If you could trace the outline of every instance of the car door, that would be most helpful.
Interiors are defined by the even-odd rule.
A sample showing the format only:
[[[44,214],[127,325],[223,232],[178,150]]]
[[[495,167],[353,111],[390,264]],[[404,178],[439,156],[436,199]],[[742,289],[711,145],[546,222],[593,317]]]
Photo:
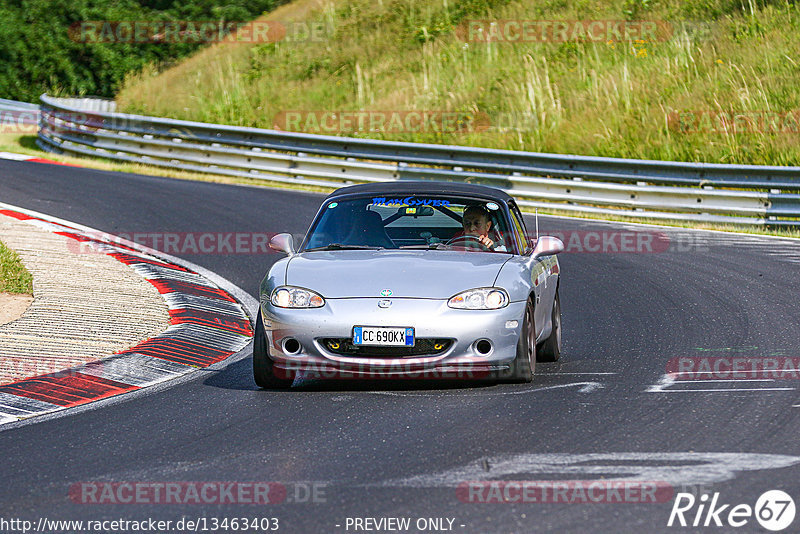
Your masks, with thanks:
[[[555,282],[552,275],[552,266],[555,260],[555,256],[547,256],[535,260],[531,258],[531,282],[536,298],[534,315],[537,339],[545,327],[549,328],[549,323],[551,319],[551,311],[555,294]],[[518,235],[518,242],[521,250],[531,253],[535,243],[528,232],[521,214],[516,204],[512,200],[509,204],[512,222]]]

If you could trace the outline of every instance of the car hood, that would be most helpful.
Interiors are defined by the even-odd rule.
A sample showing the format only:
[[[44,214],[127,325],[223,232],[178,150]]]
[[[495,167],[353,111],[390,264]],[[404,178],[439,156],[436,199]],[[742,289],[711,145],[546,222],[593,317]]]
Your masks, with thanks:
[[[372,297],[389,296],[393,297],[446,299],[461,291],[472,288],[492,286],[501,268],[513,256],[506,254],[474,252],[426,250],[382,250],[356,251],[340,250],[301,253],[291,258],[286,269],[286,284],[311,289],[326,298]]]

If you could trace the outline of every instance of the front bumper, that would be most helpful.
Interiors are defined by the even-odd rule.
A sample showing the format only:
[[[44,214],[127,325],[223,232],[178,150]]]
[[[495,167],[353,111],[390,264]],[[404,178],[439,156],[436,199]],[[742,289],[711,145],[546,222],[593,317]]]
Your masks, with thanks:
[[[267,337],[269,355],[278,369],[298,371],[318,372],[321,376],[362,377],[481,377],[496,371],[507,370],[516,353],[525,307],[525,302],[512,302],[507,306],[498,310],[458,310],[447,307],[447,300],[408,298],[393,298],[390,308],[378,308],[379,298],[346,298],[342,299],[327,299],[324,307],[313,309],[288,309],[273,307],[271,303],[262,301],[261,310]],[[414,327],[416,339],[441,338],[452,340],[446,350],[435,354],[392,357],[391,353],[376,357],[336,354],[322,341],[331,338],[352,338],[354,325],[374,326]],[[477,346],[479,341],[488,341],[492,349],[481,354]],[[286,342],[291,339],[299,343],[299,350],[288,351]],[[298,349],[293,343],[289,348]]]

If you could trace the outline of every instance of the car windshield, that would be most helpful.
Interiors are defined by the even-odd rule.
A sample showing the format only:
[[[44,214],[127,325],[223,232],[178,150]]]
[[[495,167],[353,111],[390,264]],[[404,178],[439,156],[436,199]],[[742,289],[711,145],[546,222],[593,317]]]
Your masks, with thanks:
[[[458,250],[477,252],[514,253],[514,246],[503,205],[498,202],[445,195],[385,195],[342,200],[328,200],[309,232],[300,251],[359,249],[411,249]]]

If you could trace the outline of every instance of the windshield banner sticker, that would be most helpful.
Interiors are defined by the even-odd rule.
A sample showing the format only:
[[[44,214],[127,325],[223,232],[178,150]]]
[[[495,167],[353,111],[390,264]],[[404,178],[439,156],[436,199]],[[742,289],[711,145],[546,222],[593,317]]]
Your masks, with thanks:
[[[448,200],[434,199],[416,198],[411,196],[401,199],[395,199],[383,197],[376,197],[372,199],[372,204],[378,206],[436,206],[449,207],[450,203]]]

